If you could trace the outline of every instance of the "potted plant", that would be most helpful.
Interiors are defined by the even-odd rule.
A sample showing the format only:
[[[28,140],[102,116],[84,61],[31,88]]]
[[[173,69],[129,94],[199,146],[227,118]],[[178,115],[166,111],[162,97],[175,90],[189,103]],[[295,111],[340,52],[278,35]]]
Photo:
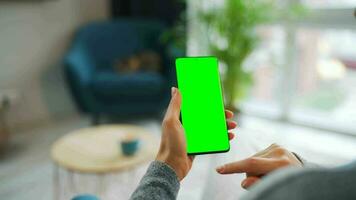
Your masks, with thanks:
[[[223,79],[223,83],[226,107],[231,110],[238,111],[235,106],[235,102],[240,102],[245,95],[247,90],[253,82],[252,73],[244,70],[242,66],[245,59],[254,49],[258,44],[259,38],[254,29],[259,25],[279,19],[284,15],[284,19],[292,19],[304,10],[300,4],[295,4],[289,5],[288,9],[284,9],[277,6],[276,2],[271,0],[224,0],[223,4],[200,12],[199,15],[201,20],[206,26],[208,30],[207,33],[208,43],[211,54],[217,57],[226,67],[226,71]]]

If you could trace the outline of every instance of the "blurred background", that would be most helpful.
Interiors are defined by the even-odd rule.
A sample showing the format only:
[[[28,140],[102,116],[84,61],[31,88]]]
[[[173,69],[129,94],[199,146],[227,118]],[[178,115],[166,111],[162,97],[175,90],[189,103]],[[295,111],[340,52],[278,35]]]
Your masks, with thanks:
[[[239,127],[236,131],[237,139],[232,143],[233,149],[228,154],[199,156],[191,174],[183,183],[178,199],[236,199],[243,194],[239,181],[243,176],[218,177],[212,169],[220,163],[246,157],[274,142],[278,143],[312,161],[325,166],[334,166],[346,163],[356,158],[356,20],[354,16],[356,0],[286,0],[282,1],[262,0],[129,0],[0,0],[0,196],[4,199],[69,199],[77,194],[86,193],[95,194],[103,199],[127,199],[147,167],[148,162],[140,163],[133,182],[114,177],[127,175],[127,171],[104,175],[108,180],[104,192],[96,193],[94,189],[71,187],[74,175],[66,173],[65,168],[60,176],[62,183],[61,190],[56,183],[53,166],[58,167],[51,151],[54,142],[74,131],[100,126],[128,124],[145,129],[159,142],[160,124],[170,97],[170,87],[175,86],[175,58],[186,56],[203,56],[212,55],[219,58],[226,107],[235,111]],[[78,176],[73,183],[80,185],[99,182],[95,177],[82,177]]]

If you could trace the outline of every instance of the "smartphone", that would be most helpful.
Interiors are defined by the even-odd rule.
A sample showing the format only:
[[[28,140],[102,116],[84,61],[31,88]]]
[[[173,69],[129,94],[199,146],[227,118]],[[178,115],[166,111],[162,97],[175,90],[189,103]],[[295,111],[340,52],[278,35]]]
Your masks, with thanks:
[[[181,116],[181,120],[185,133],[187,144],[187,153],[190,155],[216,153],[227,152],[230,148],[228,137],[228,131],[226,122],[221,83],[219,74],[217,57],[186,57],[176,59],[177,84],[182,96]]]

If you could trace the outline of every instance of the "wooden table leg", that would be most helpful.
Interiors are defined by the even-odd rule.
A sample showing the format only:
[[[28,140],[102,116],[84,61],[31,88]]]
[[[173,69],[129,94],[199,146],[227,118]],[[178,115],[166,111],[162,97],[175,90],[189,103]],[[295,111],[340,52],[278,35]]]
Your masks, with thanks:
[[[75,195],[76,193],[76,187],[74,179],[74,175],[75,175],[73,171],[67,170],[68,178],[69,183],[68,183],[70,194],[71,195]]]
[[[129,180],[127,184],[128,185],[130,186],[129,191],[134,190],[136,187],[135,182],[136,184],[137,179],[137,175],[138,167],[136,167],[134,168],[128,172],[129,178]]]
[[[105,194],[107,187],[106,189],[105,175],[101,174],[97,174],[96,177],[97,177],[96,188],[96,192],[99,197],[105,196],[103,195]]]
[[[57,164],[54,163],[53,166],[53,199],[55,200],[59,200],[60,198],[60,187],[59,172],[60,174],[59,170],[60,170]]]

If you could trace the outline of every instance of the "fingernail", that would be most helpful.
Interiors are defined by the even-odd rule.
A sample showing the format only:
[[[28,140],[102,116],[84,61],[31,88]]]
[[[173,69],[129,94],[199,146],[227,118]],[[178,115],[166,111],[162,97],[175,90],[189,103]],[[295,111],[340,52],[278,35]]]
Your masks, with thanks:
[[[176,88],[174,87],[172,87],[171,90],[171,96],[174,96],[176,92]]]
[[[222,173],[224,168],[224,166],[219,166],[221,167],[216,168],[216,170],[218,173]]]
[[[243,180],[241,184],[242,187],[245,188],[246,188],[246,182],[247,184],[246,180]]]

